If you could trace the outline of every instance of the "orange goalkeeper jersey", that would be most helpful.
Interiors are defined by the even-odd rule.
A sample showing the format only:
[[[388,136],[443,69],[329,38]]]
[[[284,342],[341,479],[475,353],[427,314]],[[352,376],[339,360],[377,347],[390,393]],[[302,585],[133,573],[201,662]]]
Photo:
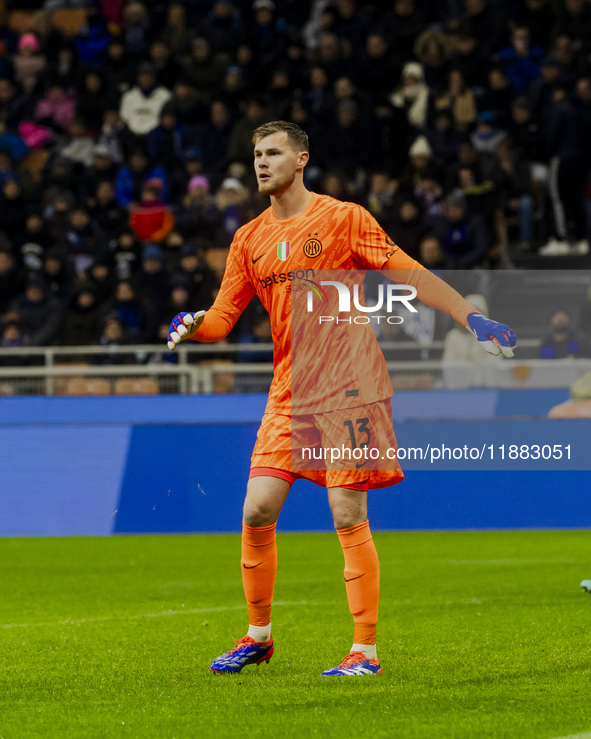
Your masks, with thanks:
[[[309,358],[316,367],[297,393],[298,401],[292,405],[292,297],[326,279],[326,271],[337,271],[341,274],[362,270],[388,269],[396,281],[414,285],[421,300],[452,315],[462,323],[473,308],[452,289],[425,269],[396,246],[369,212],[359,205],[312,193],[308,206],[293,218],[282,220],[276,218],[271,207],[237,231],[231,245],[220,291],[193,339],[211,343],[225,337],[255,294],[270,315],[274,347],[274,373],[266,411],[276,413],[318,413],[362,405],[389,397],[394,393],[383,356],[373,330],[353,331],[355,361],[350,353],[339,352],[339,358],[329,351],[319,352],[322,342],[317,331],[312,346],[302,351],[300,365]]]

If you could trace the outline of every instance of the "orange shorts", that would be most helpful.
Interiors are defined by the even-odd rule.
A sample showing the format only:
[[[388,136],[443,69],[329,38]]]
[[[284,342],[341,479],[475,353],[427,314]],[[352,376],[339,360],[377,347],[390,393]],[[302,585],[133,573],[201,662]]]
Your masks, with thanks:
[[[271,468],[292,474],[292,480],[302,477],[324,487],[354,486],[361,489],[391,486],[401,481],[404,476],[396,458],[390,459],[387,455],[387,450],[397,448],[392,422],[391,400],[387,399],[363,406],[318,414],[299,416],[264,413],[251,460],[251,476],[268,473],[261,472],[259,468]]]

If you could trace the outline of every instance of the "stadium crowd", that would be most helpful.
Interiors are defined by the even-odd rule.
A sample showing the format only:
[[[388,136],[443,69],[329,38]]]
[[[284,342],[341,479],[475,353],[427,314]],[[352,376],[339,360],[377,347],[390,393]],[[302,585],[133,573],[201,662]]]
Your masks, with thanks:
[[[404,250],[431,269],[496,268],[509,232],[512,255],[542,260],[551,255],[583,256],[589,252],[586,187],[591,160],[591,5],[584,0],[446,1],[384,0],[190,0],[174,2],[108,0],[72,3],[85,10],[85,23],[71,36],[54,22],[54,12],[73,5],[63,0],[50,0],[34,14],[31,28],[17,33],[5,11],[0,18],[0,313],[2,346],[118,344],[165,341],[171,317],[181,311],[208,308],[216,294],[234,230],[267,208],[268,201],[257,193],[252,170],[252,130],[265,121],[285,118],[301,125],[310,135],[314,166],[305,173],[311,189],[365,205]],[[256,305],[239,320],[231,339],[269,337]]]

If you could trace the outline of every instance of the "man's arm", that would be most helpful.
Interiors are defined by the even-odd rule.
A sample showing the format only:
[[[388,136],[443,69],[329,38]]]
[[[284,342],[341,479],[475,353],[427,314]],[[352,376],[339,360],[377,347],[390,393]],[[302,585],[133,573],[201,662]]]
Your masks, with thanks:
[[[471,331],[481,346],[489,353],[495,355],[502,353],[505,357],[512,357],[516,339],[514,332],[508,326],[489,319],[481,314],[479,310],[461,296],[457,291],[399,249],[397,249],[389,258],[382,268],[388,272],[388,277],[395,282],[411,285],[416,288],[418,298],[424,303],[450,315],[460,324]]]
[[[226,337],[232,329],[241,314],[255,294],[255,290],[249,281],[239,242],[236,237],[231,245],[221,286],[213,305],[208,311],[200,311],[196,313],[180,313],[172,321],[169,330],[168,345],[169,349],[174,350],[180,341],[190,339],[209,343],[218,341]]]

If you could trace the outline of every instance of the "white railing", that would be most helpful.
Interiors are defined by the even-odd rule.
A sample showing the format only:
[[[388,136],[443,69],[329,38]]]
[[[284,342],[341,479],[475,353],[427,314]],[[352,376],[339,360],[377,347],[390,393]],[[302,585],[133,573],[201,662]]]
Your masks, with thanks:
[[[152,384],[148,390],[139,382],[138,388],[129,392],[148,392],[193,394],[198,393],[267,391],[274,371],[272,362],[235,362],[235,358],[253,353],[272,352],[273,346],[269,344],[183,344],[176,349],[177,364],[164,360],[171,356],[166,347],[151,345],[63,347],[25,347],[0,349],[0,395],[36,394],[55,395],[80,393],[80,381],[87,381],[92,388],[87,391],[98,394],[128,392],[129,383],[118,384],[124,380],[151,380]],[[421,352],[422,359],[387,361],[395,389],[443,388],[452,389],[476,387],[505,388],[567,388],[584,372],[591,371],[591,359],[567,360],[514,359],[509,361],[455,362],[427,358],[441,353],[443,342],[434,342],[424,349],[412,341],[400,342],[381,342],[382,349],[388,353],[395,350],[397,355]],[[536,351],[541,343],[537,340],[520,341],[520,348]],[[124,364],[102,364],[123,355],[129,360]]]

